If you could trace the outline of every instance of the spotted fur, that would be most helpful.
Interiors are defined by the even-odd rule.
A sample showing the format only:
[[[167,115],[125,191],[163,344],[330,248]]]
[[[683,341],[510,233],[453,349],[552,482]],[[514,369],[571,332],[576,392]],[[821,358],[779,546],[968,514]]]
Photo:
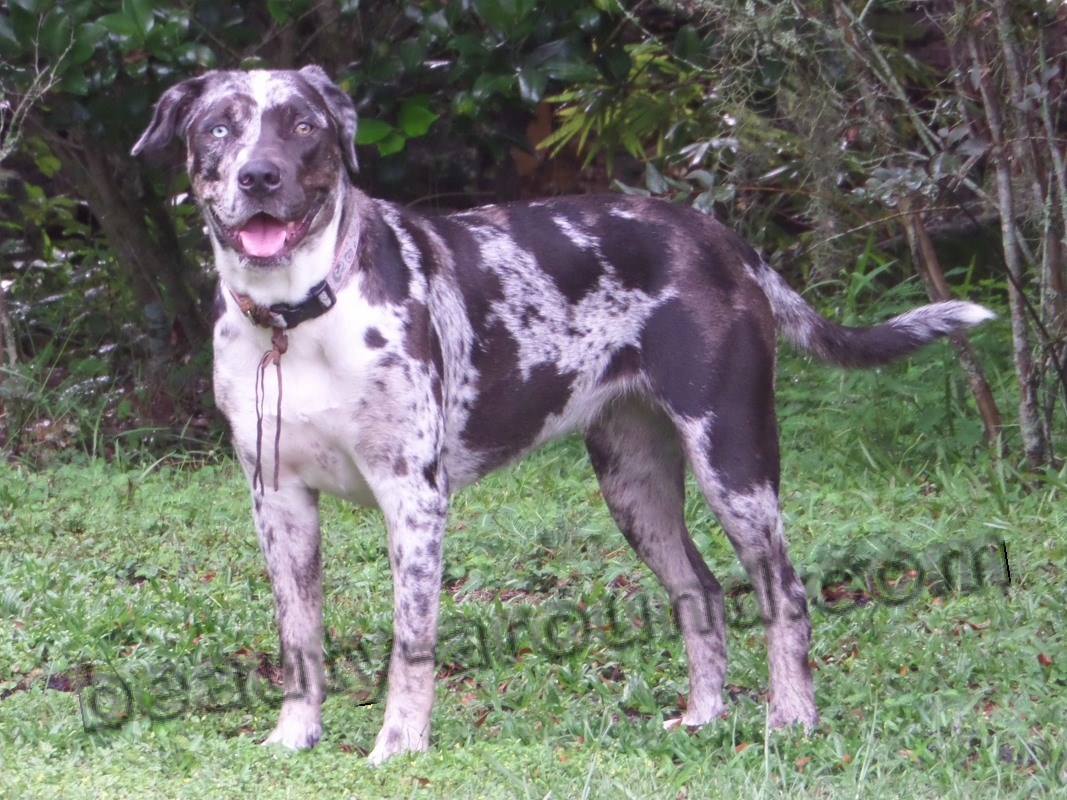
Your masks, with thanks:
[[[321,557],[317,502],[321,491],[380,508],[385,518],[394,595],[394,638],[384,722],[370,760],[428,747],[443,539],[450,493],[560,435],[583,431],[607,506],[626,538],[663,584],[676,611],[688,656],[691,695],[678,724],[706,724],[720,715],[726,658],[723,592],[693,543],[683,517],[685,468],[689,465],[756,589],[769,640],[771,726],[817,722],[808,655],[810,628],[803,587],[789,560],[778,508],[779,462],[774,390],[776,331],[818,357],[847,366],[878,365],[990,315],[978,305],[956,302],[925,306],[870,329],[841,329],[816,313],[735,234],[704,214],[660,201],[617,196],[563,198],[428,217],[364,195],[353,185],[355,112],[349,99],[315,66],[294,72],[211,72],[166,91],[134,152],[160,149],[176,135],[186,139],[190,179],[207,221],[221,282],[215,338],[215,393],[229,421],[238,458],[251,479],[258,460],[269,475],[274,455],[257,451],[256,370],[272,336],[242,316],[238,296],[262,305],[300,303],[325,278],[337,292],[333,309],[288,331],[280,382],[263,381],[259,427],[280,426],[278,489],[253,493],[253,517],[271,577],[284,659],[286,698],[270,741],[301,749],[319,740],[323,696]],[[255,216],[286,229],[284,248],[263,257],[241,251]],[[282,385],[281,420],[274,411]]]

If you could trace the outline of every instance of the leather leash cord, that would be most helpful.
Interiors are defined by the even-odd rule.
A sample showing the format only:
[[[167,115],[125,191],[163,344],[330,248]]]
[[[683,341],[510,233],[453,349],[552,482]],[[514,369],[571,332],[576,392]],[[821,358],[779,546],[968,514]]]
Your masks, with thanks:
[[[256,425],[256,460],[252,480],[253,492],[258,487],[259,495],[265,492],[265,484],[262,472],[262,450],[265,395],[265,378],[267,370],[272,363],[275,367],[278,391],[273,448],[274,452],[273,489],[276,493],[279,489],[280,448],[282,398],[283,389],[281,363],[281,357],[288,349],[288,339],[283,329],[276,327],[272,327],[272,349],[266,352],[260,362],[257,370],[255,387]]]

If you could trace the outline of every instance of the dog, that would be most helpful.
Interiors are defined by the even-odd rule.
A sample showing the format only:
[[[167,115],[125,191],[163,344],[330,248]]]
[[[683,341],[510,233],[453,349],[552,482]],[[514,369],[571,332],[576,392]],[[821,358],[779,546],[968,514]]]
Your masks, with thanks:
[[[428,748],[443,540],[451,493],[561,435],[582,431],[604,499],[622,534],[665,587],[688,653],[689,696],[683,715],[664,724],[703,725],[724,714],[725,626],[723,591],[695,546],[683,519],[684,475],[688,464],[756,590],[766,631],[770,666],[768,725],[810,728],[818,722],[809,657],[810,626],[804,587],[789,559],[779,511],[779,451],[774,399],[776,334],[822,360],[848,368],[881,365],[993,315],[969,301],[947,301],[917,308],[871,328],[842,328],[819,315],[735,233],[699,211],[660,200],[617,196],[580,196],[481,208],[433,217],[364,195],[355,185],[357,115],[351,99],[316,65],[294,71],[211,72],[180,82],[163,93],[133,155],[163,150],[175,136],[185,139],[190,183],[205,220],[219,276],[214,333],[214,389],[251,487],[254,523],[271,579],[282,653],[285,694],[276,726],[265,742],[306,749],[319,741],[324,693],[319,498],[321,491],[382,510],[386,524],[393,589],[393,641],[383,724],[368,759],[372,762]]]

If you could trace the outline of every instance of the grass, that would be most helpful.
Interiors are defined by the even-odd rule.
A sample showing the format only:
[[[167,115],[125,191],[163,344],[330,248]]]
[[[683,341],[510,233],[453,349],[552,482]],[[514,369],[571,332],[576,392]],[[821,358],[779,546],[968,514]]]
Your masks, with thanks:
[[[1023,797],[1062,793],[1067,785],[1066,506],[1064,473],[1035,482],[981,453],[978,428],[945,346],[902,366],[871,373],[839,373],[793,358],[784,359],[780,381],[784,465],[783,504],[792,554],[812,590],[816,689],[823,721],[811,736],[765,731],[766,662],[761,630],[744,624],[746,601],[734,556],[704,505],[692,492],[686,514],[697,543],[738,604],[729,635],[729,715],[697,732],[660,729],[686,692],[684,655],[655,582],[633,556],[608,518],[579,442],[564,441],[458,495],[447,545],[439,680],[431,751],[371,769],[364,760],[382,717],[376,676],[387,651],[390,595],[383,526],[376,514],[323,500],[326,612],[334,690],[324,709],[326,737],[315,750],[296,754],[256,746],[274,723],[276,646],[269,587],[247,511],[247,490],[236,466],[224,459],[195,470],[86,460],[43,471],[0,465],[0,797],[686,798],[743,797]],[[977,553],[990,540],[1005,545],[1011,573],[938,572],[951,548]]]

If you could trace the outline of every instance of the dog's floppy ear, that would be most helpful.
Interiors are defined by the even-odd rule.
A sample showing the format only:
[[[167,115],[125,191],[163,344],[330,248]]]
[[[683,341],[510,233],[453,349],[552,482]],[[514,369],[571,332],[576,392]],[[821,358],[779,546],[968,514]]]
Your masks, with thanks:
[[[169,88],[155,105],[151,121],[146,129],[131,150],[131,154],[136,156],[143,152],[156,152],[166,147],[175,135],[184,136],[186,129],[189,112],[194,102],[202,93],[208,76],[201,76],[185,80]]]
[[[357,114],[351,98],[333,83],[325,71],[317,65],[308,65],[299,70],[298,74],[311,85],[323,99],[338,129],[339,142],[345,166],[353,183],[358,172],[358,165],[355,147],[355,137],[357,122]]]

